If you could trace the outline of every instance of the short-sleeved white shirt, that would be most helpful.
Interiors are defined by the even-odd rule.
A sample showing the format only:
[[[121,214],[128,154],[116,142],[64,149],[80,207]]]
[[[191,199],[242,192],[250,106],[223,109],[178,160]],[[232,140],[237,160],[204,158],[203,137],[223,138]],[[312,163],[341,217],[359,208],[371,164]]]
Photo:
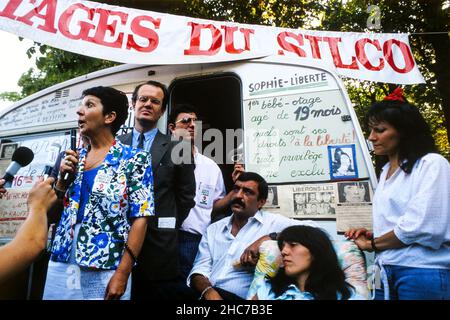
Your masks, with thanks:
[[[190,211],[188,216],[184,221],[181,227],[181,230],[195,234],[203,235],[211,221],[211,214],[214,202],[224,197],[225,195],[225,187],[221,170],[215,162],[207,157],[195,151],[194,159],[195,165],[196,193],[195,200],[196,204]]]

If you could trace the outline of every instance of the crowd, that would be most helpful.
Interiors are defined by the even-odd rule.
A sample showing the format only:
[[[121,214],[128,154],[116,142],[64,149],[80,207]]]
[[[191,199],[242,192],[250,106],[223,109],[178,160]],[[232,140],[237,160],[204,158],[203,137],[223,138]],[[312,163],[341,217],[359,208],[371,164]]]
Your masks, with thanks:
[[[194,144],[197,122],[200,116],[194,105],[176,104],[168,116],[169,135],[161,134],[156,124],[166,111],[168,96],[167,88],[159,82],[150,81],[136,86],[131,99],[136,123],[131,132],[120,136],[115,135],[128,117],[128,99],[124,93],[110,87],[95,87],[84,90],[81,106],[77,109],[79,130],[85,144],[77,150],[67,150],[58,162],[56,179],[50,178],[35,185],[28,197],[29,215],[13,241],[0,248],[0,282],[29,265],[45,247],[47,241],[48,211],[56,217],[57,227],[50,249],[51,255],[45,283],[43,299],[222,300],[260,299],[341,300],[361,298],[345,278],[329,236],[312,221],[291,219],[262,210],[268,198],[269,188],[266,181],[257,173],[245,171],[242,164],[236,164],[232,173],[233,187],[227,194],[221,170],[215,162],[200,153]],[[373,200],[374,230],[352,229],[345,233],[361,250],[375,251],[377,264],[381,272],[382,287],[376,290],[375,299],[450,299],[450,207],[450,166],[447,160],[438,154],[428,127],[417,108],[405,100],[402,93],[398,91],[369,107],[367,118],[375,155],[385,162]],[[276,240],[281,253],[282,266],[277,273],[259,284],[253,297],[247,296],[259,256],[259,248],[265,240]],[[349,202],[363,202],[368,194],[367,186],[362,183],[350,183],[342,187],[340,196]],[[334,156],[341,168],[344,162],[345,152]],[[299,209],[305,194],[296,194],[295,203]],[[217,213],[229,210],[231,215],[219,220]],[[0,179],[0,195],[6,191]]]

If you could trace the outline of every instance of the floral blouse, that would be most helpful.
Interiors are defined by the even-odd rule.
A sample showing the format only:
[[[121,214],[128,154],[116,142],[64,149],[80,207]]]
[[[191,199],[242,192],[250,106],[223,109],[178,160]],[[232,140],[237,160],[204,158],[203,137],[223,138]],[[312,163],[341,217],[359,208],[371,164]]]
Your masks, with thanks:
[[[153,179],[151,165],[151,156],[145,151],[134,149],[115,140],[108,153],[95,178],[93,188],[86,205],[77,241],[76,262],[81,266],[98,269],[116,269],[120,262],[131,225],[130,219],[154,215]],[[68,189],[64,199],[64,210],[53,241],[51,260],[59,262],[68,262],[69,260],[74,229],[76,223],[80,200],[81,186],[87,153],[87,149],[80,149],[79,164],[75,180]]]

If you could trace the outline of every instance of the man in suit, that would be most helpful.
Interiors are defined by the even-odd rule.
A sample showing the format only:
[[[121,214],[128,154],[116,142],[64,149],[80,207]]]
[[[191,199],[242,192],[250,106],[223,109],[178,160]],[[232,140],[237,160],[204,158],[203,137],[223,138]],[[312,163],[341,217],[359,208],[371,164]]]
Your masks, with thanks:
[[[132,132],[118,137],[123,143],[150,151],[152,159],[152,166],[154,182],[155,216],[150,219],[144,244],[132,275],[132,299],[138,300],[145,299],[178,299],[183,298],[177,292],[178,284],[177,280],[178,272],[178,249],[177,230],[189,213],[190,209],[195,205],[194,199],[196,190],[193,161],[187,163],[179,163],[179,149],[189,151],[191,147],[183,148],[175,148],[179,142],[171,141],[170,136],[162,134],[156,127],[158,121],[164,113],[167,105],[168,93],[166,86],[156,81],[149,81],[136,87],[132,96],[132,103],[135,114],[135,125]],[[191,161],[191,155],[187,158]]]

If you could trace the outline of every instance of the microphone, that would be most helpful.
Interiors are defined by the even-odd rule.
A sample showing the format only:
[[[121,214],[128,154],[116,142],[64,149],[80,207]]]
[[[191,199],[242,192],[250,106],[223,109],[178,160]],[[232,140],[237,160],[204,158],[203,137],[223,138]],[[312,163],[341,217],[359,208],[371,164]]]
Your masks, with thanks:
[[[50,148],[47,159],[46,161],[43,176],[44,174],[44,180],[46,180],[51,173],[55,164],[57,159],[60,152],[61,146],[58,142],[53,142],[50,146]]]
[[[12,161],[7,168],[5,173],[2,179],[5,179],[4,187],[7,188],[12,186],[12,182],[16,173],[22,168],[30,164],[34,158],[34,154],[31,149],[22,146],[16,149],[12,156]]]
[[[70,149],[76,151],[76,129],[71,129],[70,132]],[[64,177],[64,180],[68,180],[69,176],[69,173],[67,172]]]

